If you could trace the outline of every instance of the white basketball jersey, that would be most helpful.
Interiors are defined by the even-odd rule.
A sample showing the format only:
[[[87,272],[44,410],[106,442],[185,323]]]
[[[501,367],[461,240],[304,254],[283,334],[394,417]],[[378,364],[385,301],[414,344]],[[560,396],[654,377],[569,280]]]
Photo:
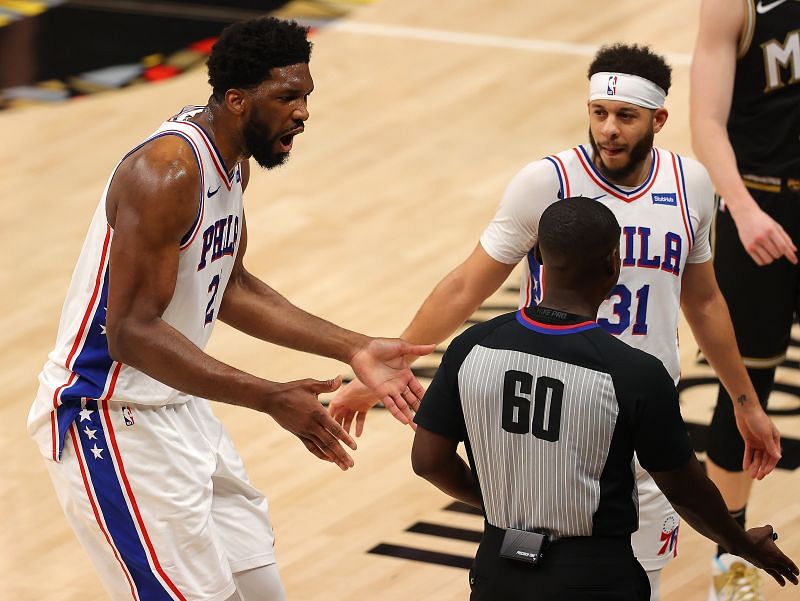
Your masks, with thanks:
[[[650,173],[642,184],[634,188],[624,188],[609,182],[593,164],[591,150],[582,145],[530,164],[512,181],[495,219],[480,239],[484,248],[494,259],[507,263],[516,262],[525,257],[520,299],[521,307],[540,302],[547,285],[545,269],[535,261],[532,250],[538,228],[538,219],[546,207],[559,198],[582,196],[597,200],[613,210],[622,230],[620,244],[622,263],[619,281],[598,311],[598,324],[632,346],[644,350],[660,359],[677,384],[680,374],[677,333],[682,275],[687,262],[698,263],[708,261],[711,257],[708,235],[713,212],[713,190],[706,172],[699,163],[662,149],[653,148]]]
[[[29,427],[45,453],[57,461],[65,432],[80,410],[85,399],[114,399],[134,404],[163,405],[188,400],[188,396],[150,377],[136,369],[113,361],[109,354],[105,331],[105,319],[109,279],[109,254],[113,232],[106,219],[106,196],[119,163],[109,179],[92,221],[74,272],[61,315],[56,344],[39,376],[40,390],[29,416]],[[202,107],[186,107],[179,114],[162,124],[155,133],[129,153],[125,158],[153,139],[169,135],[178,136],[191,146],[197,161],[200,177],[198,208],[194,223],[181,240],[178,272],[174,293],[161,318],[202,349],[210,337],[238,249],[242,223],[242,198],[241,167],[237,164],[229,175],[219,152],[206,132],[188,118],[200,111]],[[41,428],[43,421],[49,421],[50,428]]]

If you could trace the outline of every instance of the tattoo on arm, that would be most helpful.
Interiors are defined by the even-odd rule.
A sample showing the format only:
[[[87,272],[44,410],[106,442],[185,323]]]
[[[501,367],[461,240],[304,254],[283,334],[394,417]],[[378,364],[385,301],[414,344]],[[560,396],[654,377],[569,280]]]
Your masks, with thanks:
[[[737,398],[737,401],[740,406],[744,406],[747,401],[747,397],[744,393]]]

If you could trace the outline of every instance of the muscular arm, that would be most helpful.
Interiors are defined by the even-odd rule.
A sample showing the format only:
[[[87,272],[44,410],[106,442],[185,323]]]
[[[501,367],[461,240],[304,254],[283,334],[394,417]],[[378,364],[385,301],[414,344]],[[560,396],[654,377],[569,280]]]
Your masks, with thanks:
[[[768,526],[752,529],[745,532],[730,515],[718,490],[705,474],[695,456],[691,455],[688,461],[681,467],[667,471],[651,471],[650,473],[657,485],[683,519],[702,535],[714,541],[732,553],[746,559],[758,567],[764,569],[783,586],[784,578],[796,584],[798,569],[796,565],[778,549],[772,540],[772,528]]]
[[[168,136],[151,142],[124,162],[116,173],[107,197],[107,217],[114,230],[109,263],[109,289],[106,326],[109,351],[114,360],[134,367],[164,384],[187,393],[268,413],[283,427],[297,436],[311,453],[346,470],[354,463],[340,444],[341,439],[354,449],[356,444],[327,414],[317,400],[317,394],[336,390],[340,381],[322,382],[307,380],[285,383],[270,382],[238,370],[207,355],[162,318],[174,292],[178,274],[180,240],[196,216],[199,188],[197,165],[189,147],[176,137]]]
[[[681,306],[685,317],[700,348],[717,374],[733,401],[738,426],[751,453],[754,448],[766,451],[767,456],[762,459],[754,475],[760,479],[772,470],[780,457],[779,434],[759,404],[758,398],[740,356],[727,305],[717,285],[712,262],[708,261],[701,263],[687,263],[684,269],[681,297]],[[746,449],[745,470],[752,458]]]
[[[106,326],[109,351],[114,360],[134,367],[171,387],[187,393],[265,411],[264,395],[272,392],[271,384],[213,359],[161,318],[172,297],[178,273],[180,239],[190,227],[196,214],[200,182],[194,156],[187,145],[176,137],[170,136],[153,141],[125,161],[116,173],[108,194],[107,216],[114,230],[109,263],[109,291]]]
[[[220,320],[249,335],[290,348],[336,359],[349,364],[357,352],[367,345],[369,338],[365,336],[342,328],[308,313],[297,307],[243,267],[243,261],[247,240],[246,221],[243,225],[240,247],[221,305],[219,315]]]
[[[735,76],[738,42],[745,18],[745,0],[702,0],[700,24],[691,67],[690,118],[693,149],[710,174],[714,184],[735,221],[743,244],[753,259],[760,265],[769,263],[783,255],[796,263],[796,248],[784,230],[760,209],[743,183],[738,170],[735,155],[727,133],[727,121],[730,113]]]

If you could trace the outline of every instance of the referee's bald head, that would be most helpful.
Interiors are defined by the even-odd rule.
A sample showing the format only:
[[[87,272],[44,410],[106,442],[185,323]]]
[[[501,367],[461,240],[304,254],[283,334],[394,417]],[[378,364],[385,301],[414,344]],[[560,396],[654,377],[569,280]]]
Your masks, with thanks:
[[[618,247],[621,229],[611,210],[601,203],[586,197],[570,197],[553,203],[544,212],[540,218],[538,236],[538,244],[542,261],[550,274],[555,269],[578,278],[605,279],[609,275],[607,270],[600,267],[608,265]],[[617,271],[619,266],[612,266]]]

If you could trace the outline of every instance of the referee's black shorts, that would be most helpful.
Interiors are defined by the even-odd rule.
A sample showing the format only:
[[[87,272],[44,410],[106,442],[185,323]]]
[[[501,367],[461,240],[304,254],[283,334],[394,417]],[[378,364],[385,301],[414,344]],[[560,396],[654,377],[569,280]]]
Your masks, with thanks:
[[[740,241],[736,225],[728,211],[718,211],[716,216],[714,248],[714,266],[720,289],[728,304],[739,348],[748,368],[772,368],[782,363],[790,340],[790,332],[794,317],[800,306],[799,269],[785,258],[781,258],[766,266],[758,266],[747,253]],[[800,243],[800,193],[791,191],[769,192],[748,187],[751,194],[761,208],[781,225],[796,244]]]
[[[559,539],[546,549],[539,563],[534,566],[499,556],[504,531],[485,522],[483,536],[470,575],[471,592],[470,601],[647,601],[650,597],[650,586],[646,573],[634,556],[629,536],[614,538],[584,537]]]

